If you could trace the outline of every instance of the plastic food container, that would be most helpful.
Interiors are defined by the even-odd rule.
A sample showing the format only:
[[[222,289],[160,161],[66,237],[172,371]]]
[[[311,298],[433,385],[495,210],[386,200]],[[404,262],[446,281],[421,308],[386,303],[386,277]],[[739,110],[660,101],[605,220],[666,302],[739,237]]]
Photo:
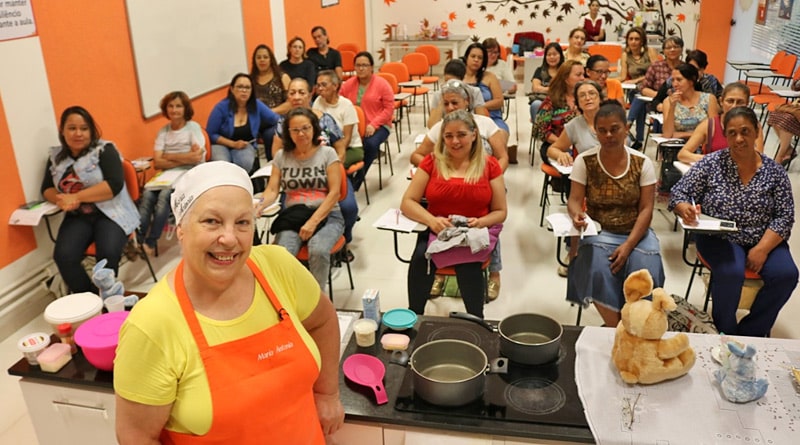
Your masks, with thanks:
[[[76,332],[82,323],[100,314],[103,307],[103,300],[96,294],[87,292],[67,295],[49,304],[44,311],[44,319],[53,326],[53,332],[58,332],[58,325],[65,323],[71,323]]]
[[[39,364],[37,357],[50,343],[50,337],[47,333],[38,332],[31,334],[25,336],[19,340],[17,345],[19,350],[23,353],[29,364],[35,366]]]
[[[404,334],[388,333],[383,335],[381,339],[382,348],[388,351],[394,351],[398,350],[403,351],[407,349],[411,338]]]
[[[356,336],[356,342],[358,346],[365,347],[372,346],[375,342],[375,332],[378,326],[374,320],[367,318],[355,320],[353,327],[354,332]]]
[[[127,311],[113,312],[97,316],[87,321],[80,326],[75,333],[75,342],[80,346],[87,361],[100,370],[112,371],[120,329],[123,323],[129,314],[128,310]]]
[[[44,350],[37,358],[42,371],[46,372],[55,373],[59,371],[64,365],[70,361],[72,357],[70,344],[57,343],[51,345]]]
[[[402,331],[413,327],[417,321],[417,316],[412,310],[401,308],[388,310],[383,316],[382,321],[384,325],[393,330],[398,331]]]

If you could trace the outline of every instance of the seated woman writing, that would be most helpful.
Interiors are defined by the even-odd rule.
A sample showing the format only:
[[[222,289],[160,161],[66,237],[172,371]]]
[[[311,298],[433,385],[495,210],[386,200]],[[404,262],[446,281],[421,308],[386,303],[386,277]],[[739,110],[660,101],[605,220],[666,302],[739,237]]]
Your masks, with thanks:
[[[90,113],[83,107],[73,106],[65,109],[60,118],[59,131],[60,145],[50,148],[46,169],[41,188],[43,197],[65,212],[55,243],[53,258],[64,282],[72,293],[98,292],[81,263],[87,248],[94,242],[96,246],[96,257],[106,259],[109,268],[117,272],[120,259],[129,236],[139,225],[138,212],[126,188],[120,154],[112,142],[100,139],[101,135],[99,129]]]
[[[568,277],[567,300],[584,306],[593,301],[606,326],[616,326],[620,319],[620,311],[624,303],[623,284],[629,274],[640,269],[647,269],[653,277],[654,285],[659,288],[665,282],[658,238],[650,227],[654,206],[656,177],[652,161],[643,154],[625,146],[627,130],[625,112],[617,101],[609,100],[602,104],[595,117],[594,123],[600,146],[581,154],[575,160],[570,178],[572,182],[568,205],[568,212],[576,229],[584,230],[587,225],[586,214],[602,225],[601,234],[573,241],[572,245],[578,248],[572,250]]]
[[[716,98],[711,94],[699,91],[699,72],[695,66],[685,63],[680,63],[672,72],[672,91],[663,103],[663,110],[664,120],[662,136],[666,138],[675,138],[688,139],[701,121],[719,114],[719,108]]]
[[[298,107],[290,111],[286,116],[282,126],[283,148],[275,154],[272,174],[263,195],[263,203],[273,203],[282,189],[285,193],[285,207],[281,212],[288,225],[279,225],[281,215],[271,224],[276,234],[275,243],[283,246],[295,256],[304,243],[308,243],[310,271],[322,288],[326,285],[330,266],[330,251],[344,231],[344,220],[338,204],[342,178],[340,161],[334,148],[319,143],[321,131],[317,115],[310,108]],[[289,220],[289,214],[294,216]]]
[[[716,115],[699,123],[686,143],[677,155],[679,161],[689,164],[699,161],[705,155],[729,147],[722,126],[722,121],[726,113],[736,107],[747,106],[750,100],[750,91],[748,86],[739,82],[734,82],[726,86],[723,90],[721,98],[722,115]],[[758,130],[758,136],[756,140],[756,148],[757,152],[763,152],[763,137],[760,124]]]
[[[194,114],[190,98],[183,91],[175,91],[164,96],[160,103],[162,115],[171,121],[160,129],[156,137],[154,152],[154,165],[157,170],[185,170],[205,160],[205,137],[199,124],[191,120]],[[168,187],[156,189],[144,189],[139,206],[140,224],[138,232],[142,246],[149,256],[154,254],[157,241],[160,237],[170,215],[170,198],[173,188]]]
[[[717,235],[695,234],[697,251],[713,269],[714,278],[710,285],[713,297],[712,316],[718,330],[727,334],[767,337],[782,307],[789,299],[798,282],[798,271],[787,243],[795,218],[794,202],[790,180],[782,167],[754,149],[758,131],[758,120],[751,108],[737,107],[727,112],[724,121],[725,134],[729,148],[712,153],[701,159],[672,189],[672,196],[668,208],[690,225],[701,217],[698,210],[702,209],[703,214],[735,222],[739,231]],[[748,315],[738,322],[736,315],[746,268],[760,274],[764,283],[756,297]]]
[[[483,293],[486,286],[481,269],[482,262],[488,259],[507,213],[505,188],[502,171],[497,161],[484,153],[478,127],[470,113],[460,110],[448,114],[444,117],[440,137],[433,152],[424,158],[402,199],[401,210],[410,218],[426,225],[430,230],[424,233],[436,235],[455,224],[450,215],[459,215],[465,217],[467,226],[475,229],[488,228],[488,245],[474,254],[466,247],[461,258],[454,263],[457,280],[467,312],[483,319]],[[425,255],[429,242],[429,236],[420,236],[409,266],[408,282],[409,308],[419,314],[423,314],[428,300],[438,264],[435,256],[429,262]],[[427,210],[421,203],[423,197],[428,200]]]

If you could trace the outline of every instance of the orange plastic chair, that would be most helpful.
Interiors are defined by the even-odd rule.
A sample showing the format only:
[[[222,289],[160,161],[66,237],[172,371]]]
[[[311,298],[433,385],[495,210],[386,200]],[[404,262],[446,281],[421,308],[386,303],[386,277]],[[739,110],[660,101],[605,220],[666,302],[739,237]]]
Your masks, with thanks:
[[[439,48],[433,45],[420,45],[415,48],[415,52],[422,53],[426,55],[429,66],[429,74],[432,75],[433,73],[433,67],[439,64],[441,60],[441,54]]]
[[[622,52],[622,47],[618,45],[596,44],[588,47],[587,52],[591,55],[604,55],[609,61],[609,70],[613,72],[618,71],[618,65]]]
[[[337,48],[337,50],[341,52],[346,51],[352,52],[354,55],[361,51],[359,47],[354,43],[341,43]],[[344,55],[342,55],[342,58],[344,62]]]
[[[396,77],[390,73],[379,72],[375,74],[384,79],[389,83],[392,90],[396,97],[394,103],[395,115],[393,119],[393,125],[397,126],[395,131],[398,147],[398,152],[400,152],[400,145],[402,142],[402,132],[403,110],[408,108],[408,100],[404,99],[397,99],[397,95],[402,93]],[[410,124],[410,117],[407,125],[409,134],[411,133]]]
[[[408,65],[401,62],[387,62],[380,67],[380,72],[384,72],[394,74],[398,82],[401,86],[401,92],[412,94],[414,101],[412,105],[414,104],[417,96],[423,96],[423,122],[427,121],[428,104],[427,95],[429,89],[423,86],[415,87],[403,87],[402,83],[412,81]]]
[[[336,255],[341,251],[346,248],[346,241],[344,235],[341,235],[330,251],[331,263],[333,263]],[[341,175],[340,196],[339,201],[344,200],[347,194],[347,176],[343,164],[339,163]],[[309,259],[309,253],[307,243],[303,243],[296,256],[299,261],[307,263]],[[329,297],[333,302],[332,274],[331,267],[329,267],[328,275]],[[349,262],[345,262],[348,274],[351,290],[354,289],[354,285],[350,266]]]
[[[354,76],[355,76],[355,63],[354,61],[356,53],[348,50],[340,50],[342,63],[343,77],[342,81]]]
[[[139,183],[136,170],[132,163],[127,159],[123,159],[122,164],[126,189],[129,195],[134,202],[138,201],[140,194]],[[152,278],[156,284],[158,280],[148,256],[140,244],[136,243],[137,247],[137,253],[145,260]],[[96,257],[96,245],[93,241],[87,248],[84,253],[84,256]],[[135,231],[129,235],[129,240],[135,241],[136,231]]]
[[[419,78],[423,81],[424,84],[433,84],[434,91],[438,90],[439,76],[432,75],[432,70],[433,66],[438,64],[440,56],[437,48],[431,45],[422,45],[418,46],[414,53],[410,54],[421,54],[425,56],[425,63],[427,66],[427,76],[424,72]],[[427,50],[423,51],[419,51],[419,47],[424,47],[427,46],[435,48],[435,53],[436,63],[431,62],[431,57],[427,54],[433,51]],[[416,74],[411,73],[413,78]],[[403,59],[404,63],[410,64],[404,60]]]
[[[775,81],[786,80],[791,79],[797,60],[797,56],[793,54],[787,54],[777,62],[774,70],[771,66],[769,71],[763,70],[749,70],[744,72],[745,78],[745,84],[749,86],[752,91],[756,90],[756,94],[761,94],[763,88],[764,80],[769,78],[773,85]],[[758,81],[751,81],[750,78],[759,79]]]

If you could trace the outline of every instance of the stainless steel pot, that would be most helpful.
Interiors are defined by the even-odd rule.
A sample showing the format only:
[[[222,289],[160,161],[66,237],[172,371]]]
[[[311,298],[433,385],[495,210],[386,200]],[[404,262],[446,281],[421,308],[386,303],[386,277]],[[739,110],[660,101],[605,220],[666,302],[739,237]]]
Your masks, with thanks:
[[[460,406],[471,402],[481,397],[484,391],[485,375],[488,372],[502,373],[506,371],[507,362],[502,359],[494,360],[490,366],[487,356],[479,347],[461,340],[446,339],[428,342],[416,348],[410,359],[410,366],[413,373],[414,391],[427,402],[442,406]]]
[[[470,314],[458,312],[451,312],[450,317],[465,319],[479,324],[493,332],[498,332],[500,336],[500,354],[514,362],[529,365],[540,365],[556,360],[559,354],[560,340],[563,333],[563,327],[556,321],[543,315],[530,313],[516,314],[503,319],[496,327],[482,319]]]

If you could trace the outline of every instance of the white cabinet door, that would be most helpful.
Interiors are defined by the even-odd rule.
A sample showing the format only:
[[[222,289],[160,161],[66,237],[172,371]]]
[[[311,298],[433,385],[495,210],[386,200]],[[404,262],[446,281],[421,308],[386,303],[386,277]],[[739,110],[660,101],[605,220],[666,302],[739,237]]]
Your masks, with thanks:
[[[327,438],[326,445],[339,445],[362,444],[379,445],[383,444],[383,430],[380,424],[372,424],[372,425],[360,423],[346,422],[341,429],[331,436]]]
[[[23,378],[20,383],[27,407],[39,441],[39,445],[61,445],[65,444],[98,445],[117,444],[114,425],[115,413],[115,399],[112,391],[99,389],[95,390],[64,384],[54,385]]]

